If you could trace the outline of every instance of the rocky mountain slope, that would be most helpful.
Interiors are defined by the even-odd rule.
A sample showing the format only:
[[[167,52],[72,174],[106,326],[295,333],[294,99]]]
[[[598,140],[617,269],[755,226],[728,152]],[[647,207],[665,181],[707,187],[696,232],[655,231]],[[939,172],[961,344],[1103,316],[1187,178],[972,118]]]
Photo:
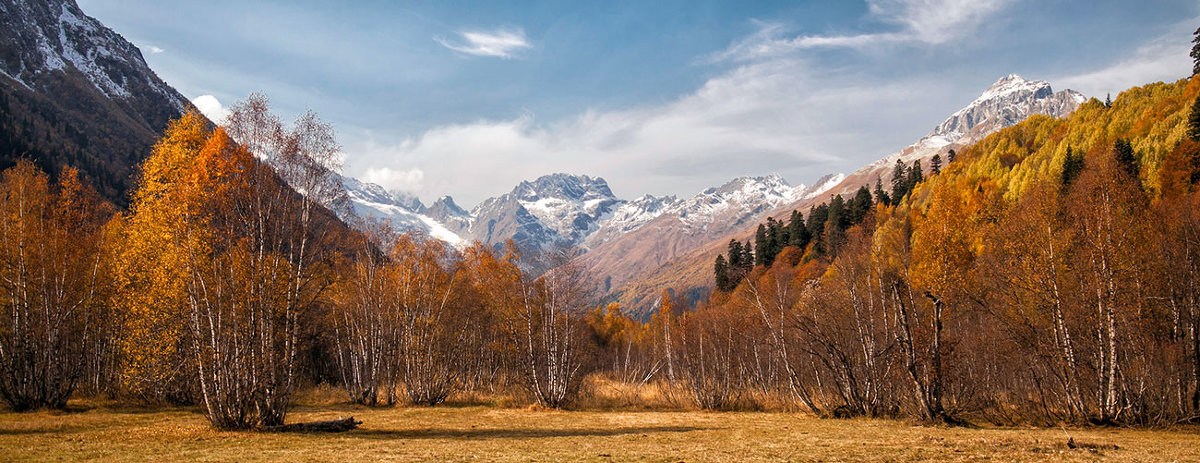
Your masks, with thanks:
[[[1059,118],[1068,115],[1087,99],[1082,94],[1073,90],[1054,92],[1050,84],[1044,81],[1031,81],[1014,74],[1001,78],[967,106],[957,111],[914,144],[870,164],[847,176],[845,191],[851,191],[864,184],[872,184],[878,178],[886,185],[890,181],[893,168],[898,159],[910,165],[915,161],[921,161],[926,170],[933,155],[941,155],[944,163],[948,150],[966,147],[1001,129],[1017,124],[1032,115],[1039,114]]]
[[[67,165],[77,167],[105,197],[120,204],[126,201],[125,195],[132,183],[133,168],[145,158],[170,119],[180,116],[191,103],[152,72],[137,48],[118,34],[82,12],[74,0],[48,0],[42,1],[0,0],[0,168],[9,167],[18,157],[28,157],[42,168],[54,174]]]
[[[602,247],[607,243],[652,225],[658,230],[670,228],[687,237],[641,258],[662,260],[671,258],[693,241],[703,240],[764,217],[764,213],[784,204],[817,194],[841,180],[832,176],[823,180],[819,188],[793,187],[779,176],[741,177],[682,201],[674,196],[658,197],[647,195],[628,201],[616,198],[602,178],[559,173],[520,183],[509,193],[485,200],[468,212],[446,195],[427,208],[416,199],[386,191],[382,187],[347,177],[343,182],[356,215],[362,218],[389,221],[397,231],[415,231],[459,246],[477,241],[497,247],[511,239],[525,250],[537,250],[559,245],[576,247],[585,251]]]
[[[792,186],[776,174],[762,177],[741,177],[715,188],[710,188],[667,209],[649,222],[605,242],[580,257],[578,261],[601,283],[601,292],[624,292],[623,286],[646,273],[693,251],[699,247],[744,229],[765,219],[769,213],[784,205],[808,198],[819,197],[829,188],[841,182],[843,176],[833,175],[820,179],[814,187]]]
[[[717,233],[710,233],[705,240],[692,239],[670,227],[654,228],[655,223],[607,243],[579,258],[598,280],[607,300],[618,301],[627,313],[647,315],[656,307],[659,294],[665,287],[680,292],[693,303],[701,298],[712,288],[712,263],[715,256],[724,251],[729,239],[748,240],[759,223],[769,216],[787,220],[793,210],[804,212],[838,194],[847,197],[862,186],[873,187],[877,180],[888,186],[895,163],[899,159],[909,165],[918,160],[927,171],[933,155],[940,155],[945,159],[949,150],[966,147],[1001,129],[1011,126],[1035,114],[1063,117],[1075,110],[1086,98],[1073,90],[1054,92],[1048,82],[1027,80],[1017,75],[1008,75],[998,80],[971,103],[954,113],[914,144],[880,159],[848,175],[824,179],[825,185],[802,197],[782,204]],[[629,257],[654,253],[662,255],[643,259]],[[666,247],[670,252],[657,251]]]
[[[426,209],[419,199],[391,192],[378,185],[343,176],[341,181],[350,204],[349,212],[354,216],[342,216],[343,220],[352,223],[357,219],[379,222],[385,222],[397,231],[412,231],[456,245],[462,245],[462,239],[437,221],[424,214]]]

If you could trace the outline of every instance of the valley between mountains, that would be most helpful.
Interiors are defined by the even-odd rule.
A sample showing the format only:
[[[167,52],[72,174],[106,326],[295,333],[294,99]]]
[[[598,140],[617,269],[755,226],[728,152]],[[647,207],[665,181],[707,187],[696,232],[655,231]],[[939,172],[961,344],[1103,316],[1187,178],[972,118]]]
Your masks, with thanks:
[[[591,290],[597,302],[618,302],[625,312],[643,318],[655,310],[664,287],[691,305],[706,298],[712,287],[712,261],[731,239],[745,241],[753,237],[755,227],[769,217],[784,219],[795,209],[807,214],[809,209],[839,194],[848,197],[861,186],[889,185],[895,162],[920,163],[928,169],[930,159],[937,155],[946,158],[950,150],[964,148],[999,130],[1016,124],[1035,114],[1063,118],[1087,99],[1074,90],[1054,91],[1049,82],[1028,80],[1015,74],[998,79],[973,101],[951,115],[918,141],[851,173],[828,173],[811,185],[792,185],[780,176],[739,177],[686,198],[645,196],[627,200],[615,197],[603,178],[561,173],[549,174],[521,183],[504,195],[486,199],[467,211],[445,195],[428,207],[414,197],[347,177],[342,178],[356,217],[388,223],[398,232],[416,232],[460,247],[476,241],[499,247],[510,239],[523,249],[538,250],[562,245],[579,249],[578,261],[598,285]]]

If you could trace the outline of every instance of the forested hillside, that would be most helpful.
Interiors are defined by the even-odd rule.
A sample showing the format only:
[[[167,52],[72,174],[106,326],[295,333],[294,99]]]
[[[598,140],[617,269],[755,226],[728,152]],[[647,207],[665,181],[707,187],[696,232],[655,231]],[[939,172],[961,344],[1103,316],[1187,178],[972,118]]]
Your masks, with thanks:
[[[149,155],[150,149],[172,119],[180,117],[191,105],[185,97],[165,83],[149,68],[137,47],[95,19],[84,14],[73,0],[60,0],[31,2],[0,0],[0,168],[12,167],[19,159],[28,159],[53,176],[68,167],[73,168],[107,200],[123,206],[134,183],[136,166]]]
[[[979,414],[998,421],[1028,420],[1157,423],[1194,419],[1200,406],[1200,263],[1195,255],[1200,244],[1200,142],[1199,79],[1131,88],[1108,104],[1092,99],[1064,120],[1037,116],[993,135],[965,150],[939,173],[929,176],[892,204],[878,200],[863,224],[845,229],[827,221],[825,253],[817,241],[802,248],[755,247],[756,264],[736,287],[716,293],[702,310],[681,316],[680,336],[735,330],[743,336],[709,338],[699,380],[723,385],[727,400],[736,398],[739,390],[763,382],[779,387],[812,411],[842,410],[873,415],[905,410],[928,418],[953,420],[958,413]],[[774,360],[768,368],[749,361],[765,355]],[[717,378],[706,372],[729,370],[743,373]]]

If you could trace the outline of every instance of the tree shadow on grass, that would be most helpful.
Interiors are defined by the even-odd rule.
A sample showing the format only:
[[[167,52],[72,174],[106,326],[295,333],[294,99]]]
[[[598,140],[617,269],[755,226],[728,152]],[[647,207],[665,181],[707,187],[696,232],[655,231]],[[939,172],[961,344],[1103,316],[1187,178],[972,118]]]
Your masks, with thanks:
[[[648,427],[562,429],[450,429],[439,428],[388,430],[359,429],[339,435],[367,439],[391,440],[398,439],[460,439],[475,440],[498,439],[527,439],[569,437],[599,437],[659,433],[682,433],[705,430],[710,428],[678,426],[652,426]]]
[[[0,428],[0,436],[15,436],[28,435],[49,434],[70,433],[80,431],[87,428],[72,426],[60,426],[58,427],[26,428],[18,429],[10,429]]]

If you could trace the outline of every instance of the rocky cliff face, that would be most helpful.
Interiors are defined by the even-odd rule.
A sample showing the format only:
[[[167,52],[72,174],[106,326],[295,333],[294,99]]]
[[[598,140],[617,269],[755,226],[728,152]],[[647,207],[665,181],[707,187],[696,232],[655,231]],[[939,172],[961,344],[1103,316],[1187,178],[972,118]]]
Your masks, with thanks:
[[[812,187],[790,185],[777,174],[759,177],[742,177],[734,179],[721,186],[707,189],[687,199],[663,206],[662,211],[643,224],[593,241],[594,247],[577,260],[591,273],[594,281],[602,282],[599,291],[613,293],[625,308],[645,309],[643,297],[652,298],[665,287],[654,284],[639,285],[639,279],[656,270],[669,271],[666,265],[715,240],[723,239],[763,220],[774,210],[803,198],[818,197],[841,180],[842,176],[827,176]]]
[[[448,229],[456,233],[463,233],[469,230],[473,219],[469,212],[460,207],[450,196],[442,196],[426,209],[424,213],[431,218],[442,224]]]
[[[76,167],[109,199],[122,203],[130,186],[134,167],[149,154],[149,149],[170,120],[179,116],[191,103],[151,72],[137,48],[118,34],[82,12],[74,0],[23,1],[19,0],[0,0],[0,168],[10,166],[17,157],[27,156],[44,169],[54,173],[66,166]]]
[[[1073,90],[1054,92],[1050,84],[1044,81],[1031,81],[1014,74],[1001,78],[969,105],[954,113],[925,137],[941,137],[951,141],[959,141],[966,137],[977,140],[1002,128],[1014,125],[1035,114],[1039,114],[1054,117],[1062,117],[1074,111],[1085,99],[1083,95]]]

